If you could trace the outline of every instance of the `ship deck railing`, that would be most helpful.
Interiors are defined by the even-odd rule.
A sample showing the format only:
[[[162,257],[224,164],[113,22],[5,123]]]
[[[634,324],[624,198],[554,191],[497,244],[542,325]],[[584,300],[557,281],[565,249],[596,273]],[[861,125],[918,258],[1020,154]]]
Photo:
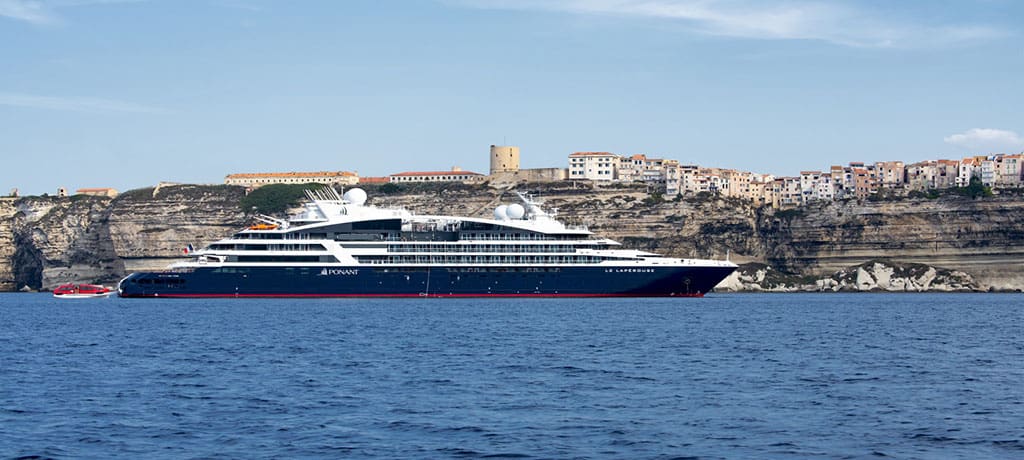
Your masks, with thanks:
[[[414,253],[442,253],[446,254],[453,253],[457,254],[478,253],[503,253],[518,254],[541,253],[547,254],[552,253],[576,254],[580,251],[595,250],[594,248],[584,246],[568,245],[560,245],[551,247],[539,246],[534,247],[530,246],[521,246],[509,248],[494,248],[483,246],[468,246],[446,245],[439,247],[427,247],[425,245],[420,247],[406,248],[388,248],[388,253],[399,253],[403,254]]]

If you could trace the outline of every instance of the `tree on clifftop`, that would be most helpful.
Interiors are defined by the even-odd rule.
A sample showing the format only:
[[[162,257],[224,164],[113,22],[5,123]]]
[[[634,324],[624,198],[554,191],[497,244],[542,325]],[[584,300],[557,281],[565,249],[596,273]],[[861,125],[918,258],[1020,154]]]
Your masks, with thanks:
[[[961,187],[954,189],[958,194],[972,198],[987,197],[991,197],[993,193],[990,187],[986,186],[982,183],[981,179],[976,176],[972,176],[969,185],[966,187]]]

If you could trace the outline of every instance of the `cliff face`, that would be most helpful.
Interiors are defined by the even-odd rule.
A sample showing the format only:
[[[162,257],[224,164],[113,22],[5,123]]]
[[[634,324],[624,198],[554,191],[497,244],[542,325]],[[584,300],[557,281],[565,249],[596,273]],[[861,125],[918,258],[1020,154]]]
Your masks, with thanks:
[[[13,247],[4,249],[3,254],[11,254],[2,271],[10,275],[3,280],[10,288],[51,286],[84,278],[99,281],[115,280],[125,269],[111,247],[108,223],[110,199],[81,196],[72,198],[32,197],[18,200],[13,203],[13,208],[4,213],[6,227],[10,228]]]
[[[1020,289],[1024,284],[1024,202],[1016,197],[998,197],[983,199],[958,198],[831,203],[763,217],[761,235],[766,247],[765,262],[784,270],[799,273],[828,274],[870,259],[885,259],[954,269],[971,274],[981,285],[996,289]]]
[[[68,198],[34,197],[0,201],[0,289],[8,291],[26,288],[48,290],[67,281],[114,284],[129,271],[162,268],[183,254],[183,249],[190,243],[198,246],[228,235],[246,222],[237,205],[244,192],[240,187],[175,186],[158,189],[135,190],[115,199],[81,196]]]
[[[960,271],[934,267],[922,264],[895,263],[890,261],[870,261],[859,265],[845,268],[829,276],[797,275],[780,272],[767,265],[754,263],[742,266],[717,286],[716,290],[743,292],[849,292],[853,291],[920,292],[934,291],[939,292],[967,292],[981,290],[982,286],[969,275]]]
[[[757,269],[737,275],[731,286],[742,290],[773,289],[779,286],[802,286],[801,290],[820,288],[827,290],[886,289],[893,286],[932,289],[1024,289],[1024,199],[1001,197],[974,200],[962,198],[830,203],[783,212],[753,207],[744,201],[712,198],[663,201],[642,187],[597,188],[579,187],[570,182],[527,187],[539,191],[546,208],[558,207],[559,218],[569,223],[588,225],[593,232],[619,241],[627,246],[679,257],[729,258],[735,262],[761,264],[774,274],[767,281],[757,282]],[[240,187],[184,185],[131,191],[113,200],[89,197],[0,199],[0,291],[23,288],[48,289],[67,281],[112,283],[130,271],[162,268],[180,257],[188,243],[199,247],[231,234],[250,221],[238,206],[244,192]],[[480,186],[436,185],[412,192],[388,194],[369,186],[370,205],[404,207],[418,213],[490,217],[495,206],[519,202],[513,192]],[[892,269],[861,264],[875,260],[896,261]],[[902,274],[900,264],[922,264]],[[783,273],[788,281],[771,280]]]
[[[178,185],[172,186],[137,190],[121,195],[111,203],[109,222],[110,243],[114,251],[123,262],[126,272],[159,269],[183,258],[185,248],[190,244],[197,248],[232,234],[247,223],[246,217],[239,207],[239,202],[244,195],[244,188],[233,186],[214,186]]]
[[[11,291],[20,287],[16,282],[14,272],[13,258],[17,248],[15,242],[13,225],[14,223],[14,216],[17,212],[16,201],[13,199],[4,198],[0,200],[0,291]]]

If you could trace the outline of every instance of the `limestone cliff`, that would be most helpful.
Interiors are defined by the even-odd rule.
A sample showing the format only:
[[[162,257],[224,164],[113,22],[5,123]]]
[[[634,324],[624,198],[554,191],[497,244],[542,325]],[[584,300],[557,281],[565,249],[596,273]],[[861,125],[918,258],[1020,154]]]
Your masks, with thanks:
[[[14,266],[12,262],[17,248],[15,241],[13,225],[14,223],[14,216],[17,212],[16,199],[2,198],[0,201],[0,291],[11,291],[21,287],[17,282],[15,278]]]
[[[767,265],[754,263],[744,265],[717,286],[715,290],[741,292],[847,292],[862,291],[873,292],[877,291],[892,292],[969,292],[983,289],[969,274],[959,271],[933,267],[921,264],[907,264],[888,261],[870,261],[859,265],[843,269],[827,277],[816,277],[812,275],[797,275],[780,272]]]
[[[110,207],[110,199],[88,196],[78,196],[71,198],[41,197],[24,198],[13,202],[13,213],[5,213],[5,227],[10,227],[13,250],[5,247],[2,252],[11,256],[3,271],[12,275],[4,280],[12,289],[27,286],[34,289],[44,286],[48,288],[70,281],[107,282],[118,279],[124,271],[124,266],[113,249],[107,223]]]
[[[131,271],[164,267],[181,254],[189,242],[197,246],[228,235],[245,222],[237,203],[245,191],[239,187],[217,187],[186,185],[132,191],[113,199],[78,195],[70,198],[32,197],[0,200],[0,289],[8,291],[25,287],[48,290],[62,283],[73,281],[112,284]]]
[[[730,287],[745,290],[795,288],[803,290],[899,289],[903,290],[1024,289],[1024,200],[1017,197],[914,199],[831,203],[780,212],[754,207],[745,201],[709,197],[663,200],[642,186],[591,187],[570,182],[526,185],[519,189],[538,191],[548,207],[558,207],[560,220],[587,225],[596,233],[621,241],[628,247],[645,249],[671,256],[725,258],[773,273],[768,282],[757,281],[757,269],[737,274]],[[130,191],[113,200],[87,197],[7,199],[0,201],[0,290],[13,290],[25,287],[48,289],[66,280],[113,282],[130,271],[161,268],[183,256],[182,250],[190,243],[198,247],[228,235],[250,221],[238,205],[245,193],[241,187],[183,185]],[[512,191],[479,185],[432,184],[419,186],[367,187],[372,205],[405,207],[417,213],[490,216],[495,205],[518,202]],[[880,267],[863,265],[885,260]]]
[[[216,186],[176,185],[136,190],[121,195],[111,202],[109,222],[110,243],[116,253],[124,263],[127,272],[158,269],[184,257],[184,249],[190,244],[197,248],[234,233],[248,221],[239,207],[239,202],[244,195],[244,188],[235,186]]]
[[[766,247],[765,262],[789,272],[824,275],[873,259],[885,259],[907,263],[915,263],[957,270],[971,274],[984,288],[1003,289],[1021,289],[1024,284],[1024,201],[1013,196],[976,199],[961,197],[946,197],[934,200],[922,199],[829,203],[764,216],[760,225],[761,238]]]

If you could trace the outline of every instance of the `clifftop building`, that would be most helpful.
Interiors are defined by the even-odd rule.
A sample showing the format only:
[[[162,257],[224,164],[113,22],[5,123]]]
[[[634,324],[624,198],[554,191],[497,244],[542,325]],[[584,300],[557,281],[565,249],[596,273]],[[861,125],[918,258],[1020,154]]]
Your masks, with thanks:
[[[494,175],[498,173],[511,172],[517,172],[520,168],[520,152],[519,147],[513,146],[502,146],[490,145],[490,175]]]
[[[454,167],[449,171],[406,172],[389,175],[389,182],[396,183],[427,182],[459,182],[471,180],[483,176],[482,174],[468,171],[464,171],[458,167]]]
[[[242,186],[254,188],[272,184],[296,184],[317,183],[331,185],[337,184],[342,185],[356,185],[359,181],[357,173],[345,171],[330,172],[326,171],[318,172],[289,172],[267,173],[241,173],[228,175],[225,179],[225,184]]]
[[[615,173],[619,160],[619,156],[609,152],[576,152],[569,155],[569,179],[586,179],[598,181],[611,181],[615,179]]]
[[[518,146],[500,146],[490,145],[490,173],[488,177],[492,184],[512,184],[520,182],[546,182],[565,180],[568,174],[564,168],[532,168],[524,169],[520,168],[520,151]]]
[[[390,182],[390,178],[386,176],[381,176],[379,177],[360,177],[358,182],[360,185],[369,184],[384,184]]]
[[[76,194],[114,198],[118,195],[118,191],[112,188],[82,188],[76,190]]]

